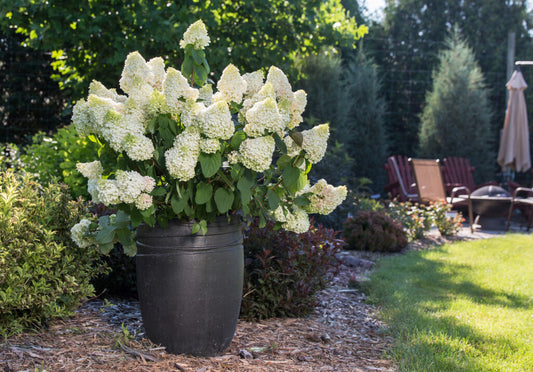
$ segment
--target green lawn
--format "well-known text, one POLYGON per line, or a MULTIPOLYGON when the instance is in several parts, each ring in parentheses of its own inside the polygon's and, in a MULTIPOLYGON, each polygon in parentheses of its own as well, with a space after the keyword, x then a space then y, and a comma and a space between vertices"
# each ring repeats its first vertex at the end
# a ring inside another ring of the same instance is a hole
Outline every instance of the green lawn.
POLYGON ((507 235, 497 238, 450 244, 424 251, 413 251, 384 258, 373 273, 367 289, 370 300, 381 308, 384 321, 388 324, 388 331, 396 339, 389 355, 397 361, 400 371, 533 371, 533 235, 507 235))

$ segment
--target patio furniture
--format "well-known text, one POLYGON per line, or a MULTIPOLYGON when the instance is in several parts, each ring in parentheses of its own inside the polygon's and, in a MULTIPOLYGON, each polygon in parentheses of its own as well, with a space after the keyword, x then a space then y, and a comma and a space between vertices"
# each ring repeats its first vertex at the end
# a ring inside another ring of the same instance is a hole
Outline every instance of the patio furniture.
POLYGON ((414 179, 412 175, 407 156, 397 155, 395 156, 391 156, 387 159, 387 163, 383 167, 387 172, 389 183, 384 188, 391 196, 391 198, 396 198, 399 202, 412 201, 417 201, 418 199, 414 183, 414 179))
POLYGON ((467 206, 468 210, 470 229, 472 234, 474 232, 473 225, 473 220, 472 203, 470 197, 470 190, 465 186, 454 187, 451 191, 451 196, 447 197, 439 161, 435 159, 409 159, 408 160, 414 176, 419 203, 444 202, 450 204, 454 208, 467 206), (466 194, 458 195, 459 192, 463 192, 466 194))
POLYGON ((474 224, 480 224, 483 230, 502 230, 506 228, 506 219, 511 203, 511 196, 508 191, 498 186, 491 185, 480 188, 472 192, 470 197, 475 218, 474 224))
POLYGON ((514 190, 514 191, 509 210, 505 229, 508 230, 510 225, 510 221, 512 216, 513 211, 518 208, 522 211, 527 218, 527 231, 529 231, 531 227, 533 220, 533 188, 519 187, 514 190), (526 197, 520 196, 526 194, 526 197))
POLYGON ((479 185, 474 184, 473 174, 476 168, 470 165, 469 159, 460 157, 448 157, 443 159, 442 172, 448 196, 454 187, 464 186, 473 191, 481 187, 491 185, 497 185, 497 183, 493 181, 479 185))

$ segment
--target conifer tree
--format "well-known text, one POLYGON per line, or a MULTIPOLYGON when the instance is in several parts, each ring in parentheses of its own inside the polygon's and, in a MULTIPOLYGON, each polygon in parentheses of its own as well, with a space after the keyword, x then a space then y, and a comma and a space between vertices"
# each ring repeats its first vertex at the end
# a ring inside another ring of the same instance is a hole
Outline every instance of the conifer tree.
POLYGON ((313 173, 327 179, 346 184, 352 188, 358 186, 358 178, 369 178, 372 182, 371 189, 375 192, 379 192, 383 189, 385 175, 382 168, 386 155, 386 137, 384 127, 385 104, 383 98, 379 96, 380 85, 375 68, 371 60, 367 59, 363 51, 358 50, 356 54, 349 54, 344 61, 337 55, 322 54, 305 58, 302 62, 301 72, 304 79, 297 85, 308 93, 308 103, 304 114, 307 122, 315 124, 319 122, 329 122, 331 134, 328 151, 323 161, 313 167, 313 173))
POLYGON ((345 98, 348 102, 348 111, 345 125, 338 129, 338 137, 342 139, 349 156, 354 159, 353 173, 359 177, 367 177, 374 183, 370 186, 376 192, 381 192, 385 183, 385 173, 382 168, 386 160, 387 146, 387 139, 385 131, 385 120, 386 106, 385 101, 380 92, 381 84, 373 60, 368 58, 362 47, 351 58, 347 58, 345 65, 344 82, 345 98))
POLYGON ((492 178, 495 164, 495 155, 493 151, 491 128, 490 122, 492 113, 489 104, 488 93, 480 67, 476 61, 472 50, 460 36, 459 32, 456 28, 446 40, 446 49, 440 53, 438 66, 433 72, 433 86, 431 91, 426 94, 425 106, 421 116, 421 125, 419 135, 419 157, 440 159, 451 156, 464 157, 470 159, 471 164, 476 167, 475 177, 478 183, 492 178))

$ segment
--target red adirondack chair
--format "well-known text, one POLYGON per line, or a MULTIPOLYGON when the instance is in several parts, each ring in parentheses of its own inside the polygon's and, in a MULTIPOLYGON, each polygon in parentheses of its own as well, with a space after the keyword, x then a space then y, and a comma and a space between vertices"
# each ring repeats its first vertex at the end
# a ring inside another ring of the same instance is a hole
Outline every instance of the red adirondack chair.
POLYGON ((386 192, 390 194, 391 198, 395 198, 401 202, 410 201, 417 201, 418 197, 414 183, 414 179, 412 175, 407 156, 395 155, 397 156, 391 156, 387 159, 387 163, 383 167, 387 172, 389 183, 384 188, 386 192))
POLYGON ((475 167, 471 166, 468 159, 460 157, 449 157, 443 159, 442 172, 447 193, 449 194, 454 187, 466 186, 470 192, 471 192, 480 187, 491 185, 497 185, 497 182, 489 182, 481 185, 477 185, 474 183, 473 174, 475 170, 475 167))

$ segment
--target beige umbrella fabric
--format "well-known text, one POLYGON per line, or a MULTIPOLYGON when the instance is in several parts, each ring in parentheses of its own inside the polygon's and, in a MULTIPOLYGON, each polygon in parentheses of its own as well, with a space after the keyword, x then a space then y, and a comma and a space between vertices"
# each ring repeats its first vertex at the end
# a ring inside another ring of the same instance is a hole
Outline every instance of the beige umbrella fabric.
POLYGON ((531 168, 528 121, 524 90, 528 87, 521 72, 518 70, 513 73, 511 78, 506 85, 509 90, 509 99, 504 124, 503 133, 501 137, 499 152, 497 160, 502 168, 511 168, 518 172, 524 172, 531 168))

